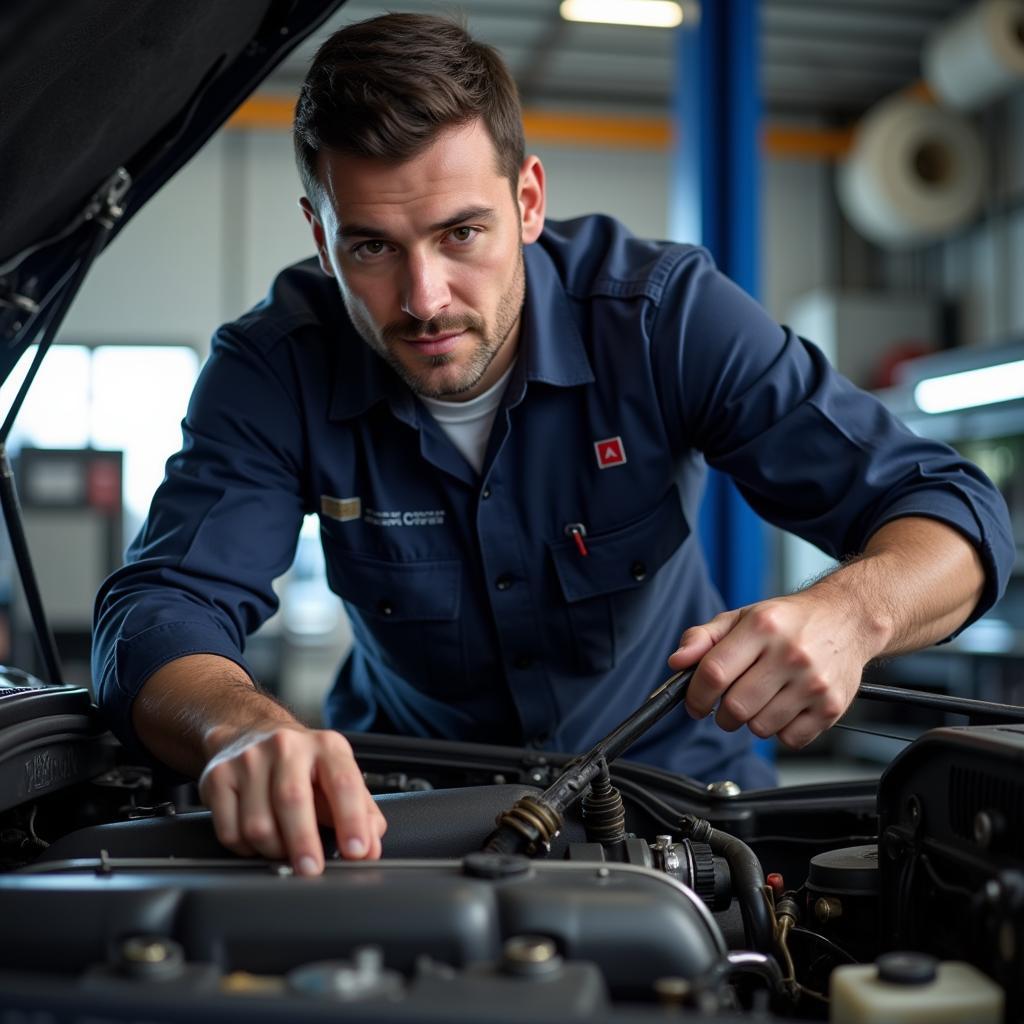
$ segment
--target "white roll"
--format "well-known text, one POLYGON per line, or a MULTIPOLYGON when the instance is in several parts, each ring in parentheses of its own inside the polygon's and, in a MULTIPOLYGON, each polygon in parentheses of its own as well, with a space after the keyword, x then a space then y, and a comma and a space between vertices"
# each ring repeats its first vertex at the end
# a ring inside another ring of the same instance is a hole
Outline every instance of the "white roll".
POLYGON ((878 104, 858 123, 851 151, 839 167, 837 186, 842 209, 854 227, 869 240, 886 247, 898 248, 938 238, 969 221, 979 211, 986 174, 980 141, 970 123, 960 115, 919 99, 897 95, 878 104))
POLYGON ((932 90, 943 103, 960 110, 974 110, 987 104, 1024 82, 1024 0, 981 0, 977 4, 945 24, 928 38, 922 56, 923 75, 932 90))

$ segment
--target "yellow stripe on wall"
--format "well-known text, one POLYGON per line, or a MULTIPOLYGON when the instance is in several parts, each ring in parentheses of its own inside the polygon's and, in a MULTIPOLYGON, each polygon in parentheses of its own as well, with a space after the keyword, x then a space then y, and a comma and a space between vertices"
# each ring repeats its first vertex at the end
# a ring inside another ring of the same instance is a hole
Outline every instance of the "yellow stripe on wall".
MULTIPOLYGON (((673 138, 670 119, 650 116, 612 117, 528 109, 523 114, 526 137, 532 143, 667 151, 673 138)), ((763 138, 765 152, 772 157, 822 160, 840 159, 850 148, 853 129, 817 129, 795 128, 769 124, 764 127, 763 138)), ((294 113, 294 98, 257 94, 245 102, 228 121, 227 127, 236 130, 290 130, 294 113)))

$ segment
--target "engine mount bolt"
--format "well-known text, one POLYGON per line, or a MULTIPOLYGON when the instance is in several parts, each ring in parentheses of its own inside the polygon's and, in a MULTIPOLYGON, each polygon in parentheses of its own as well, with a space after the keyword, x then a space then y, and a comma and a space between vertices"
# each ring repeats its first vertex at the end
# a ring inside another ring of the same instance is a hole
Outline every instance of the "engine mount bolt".
POLYGON ((975 815, 973 823, 973 832, 976 843, 985 850, 990 849, 995 841, 1002 835, 1005 829, 1005 821, 999 813, 994 811, 982 810, 975 815))
POLYGON ((527 977, 532 976, 549 976, 561 968, 562 960, 558 953, 556 943, 550 938, 540 935, 522 935, 509 938, 504 944, 503 951, 502 967, 506 973, 527 977))
POLYGON ((134 979, 151 981, 164 980, 180 977, 186 968, 184 951, 181 944, 172 939, 153 935, 135 935, 126 937, 120 944, 117 950, 118 963, 117 968, 119 972, 134 979))
POLYGON ((667 976, 654 980, 654 991, 663 1006, 682 1006, 690 997, 693 990, 690 981, 686 978, 675 976, 667 976))
POLYGON ((829 921, 841 917, 843 910, 841 901, 834 897, 821 897, 814 903, 814 913, 816 918, 823 924, 829 921))
POLYGON ((741 787, 734 781, 730 780, 722 780, 708 784, 706 788, 709 793, 715 796, 726 797, 734 797, 740 795, 741 791, 741 787))
POLYGON ((558 953, 555 944, 551 939, 541 936, 524 935, 511 938, 505 943, 504 952, 506 959, 520 963, 543 963, 552 959, 558 953))
POLYGON ((919 798, 916 794, 912 794, 908 799, 906 803, 906 811, 907 817, 911 826, 915 831, 921 827, 923 816, 923 809, 919 798))
POLYGON ((121 955, 124 961, 134 963, 145 964, 162 963, 170 957, 171 952, 166 943, 160 940, 141 937, 133 937, 124 941, 121 947, 121 955))

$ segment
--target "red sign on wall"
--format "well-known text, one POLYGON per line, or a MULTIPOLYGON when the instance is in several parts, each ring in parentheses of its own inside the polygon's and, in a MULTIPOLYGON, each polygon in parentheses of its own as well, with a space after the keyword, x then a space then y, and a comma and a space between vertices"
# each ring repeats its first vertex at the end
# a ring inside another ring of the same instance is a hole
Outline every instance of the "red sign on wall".
POLYGON ((117 461, 110 459, 96 458, 89 463, 87 477, 87 501, 91 507, 111 513, 119 511, 121 503, 121 483, 119 467, 117 461))

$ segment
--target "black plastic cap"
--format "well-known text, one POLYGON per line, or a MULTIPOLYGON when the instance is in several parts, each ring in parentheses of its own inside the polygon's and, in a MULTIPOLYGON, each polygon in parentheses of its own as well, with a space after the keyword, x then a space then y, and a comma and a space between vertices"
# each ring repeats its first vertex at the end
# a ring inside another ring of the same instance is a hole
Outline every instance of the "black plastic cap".
POLYGON ((876 959, 879 980, 893 984, 904 986, 924 985, 932 982, 936 979, 939 962, 935 957, 920 953, 900 951, 883 954, 876 959))
POLYGON ((472 877, 490 879, 501 879, 526 874, 531 870, 531 861, 523 856, 481 852, 476 852, 466 856, 463 860, 463 872, 472 877))

